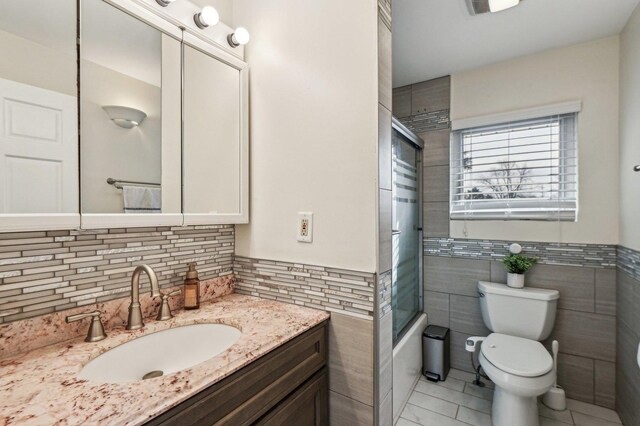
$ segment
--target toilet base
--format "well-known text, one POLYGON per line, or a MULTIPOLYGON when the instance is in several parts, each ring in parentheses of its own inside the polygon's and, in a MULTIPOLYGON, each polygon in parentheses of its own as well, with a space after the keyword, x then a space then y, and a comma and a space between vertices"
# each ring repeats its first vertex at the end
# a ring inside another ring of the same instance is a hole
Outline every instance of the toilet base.
POLYGON ((537 397, 524 397, 509 393, 496 386, 493 402, 492 411, 493 426, 511 426, 515 425, 522 426, 539 426, 537 397))

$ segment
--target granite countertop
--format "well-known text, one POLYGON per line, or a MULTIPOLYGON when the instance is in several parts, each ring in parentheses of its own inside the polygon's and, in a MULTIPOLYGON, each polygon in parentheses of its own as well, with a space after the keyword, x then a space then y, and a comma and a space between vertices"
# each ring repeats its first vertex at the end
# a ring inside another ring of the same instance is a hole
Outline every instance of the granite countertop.
POLYGON ((176 312, 174 318, 168 321, 147 320, 144 329, 129 332, 121 328, 109 331, 106 339, 96 343, 85 343, 81 337, 13 356, 0 361, 0 425, 48 425, 53 424, 78 425, 141 424, 171 408, 293 338, 329 318, 328 312, 242 295, 232 294, 200 306, 199 310, 176 312), (241 338, 229 349, 215 357, 189 369, 158 378, 131 383, 113 384, 91 382, 79 378, 78 374, 83 365, 100 354, 116 346, 144 335, 169 328, 198 323, 224 323, 242 330, 241 338))

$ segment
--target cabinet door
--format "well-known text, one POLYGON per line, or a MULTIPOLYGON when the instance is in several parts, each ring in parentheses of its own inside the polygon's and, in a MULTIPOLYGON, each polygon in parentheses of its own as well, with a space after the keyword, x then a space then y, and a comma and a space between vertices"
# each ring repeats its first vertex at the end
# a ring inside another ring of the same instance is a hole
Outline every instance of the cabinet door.
POLYGON ((308 426, 319 426, 328 424, 328 384, 326 368, 324 368, 264 417, 255 425, 268 426, 280 426, 285 425, 308 426))
POLYGON ((226 62, 203 46, 187 43, 191 40, 186 40, 183 49, 184 89, 183 116, 183 207, 185 224, 219 224, 248 223, 248 152, 247 129, 247 66, 242 61, 226 62))

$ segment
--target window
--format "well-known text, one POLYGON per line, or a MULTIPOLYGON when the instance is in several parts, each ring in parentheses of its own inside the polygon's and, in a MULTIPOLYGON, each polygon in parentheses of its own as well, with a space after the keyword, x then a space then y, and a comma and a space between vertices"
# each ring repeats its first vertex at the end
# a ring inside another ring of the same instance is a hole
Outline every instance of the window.
POLYGON ((451 194, 450 215, 452 219, 497 219, 576 220, 578 207, 577 198, 577 112, 548 116, 541 118, 512 121, 507 123, 466 128, 455 131, 452 136, 451 177, 451 194))

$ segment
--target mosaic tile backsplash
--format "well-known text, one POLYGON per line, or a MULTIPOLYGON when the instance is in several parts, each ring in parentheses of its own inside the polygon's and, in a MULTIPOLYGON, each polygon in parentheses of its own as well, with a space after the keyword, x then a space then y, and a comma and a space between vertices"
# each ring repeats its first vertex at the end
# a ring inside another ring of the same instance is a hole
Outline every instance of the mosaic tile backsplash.
MULTIPOLYGON (((200 278, 204 280, 233 274, 234 225, 217 225, 210 226, 164 227, 93 230, 89 231, 58 231, 11 233, 0 233, 0 323, 9 322, 105 301, 126 296, 130 290, 131 273, 137 265, 148 264, 155 270, 162 288, 171 287, 183 281, 188 262, 197 262, 200 278)), ((141 281, 143 286, 149 286, 144 274, 141 281)))
POLYGON ((234 267, 236 277, 235 292, 325 310, 372 320, 374 308, 374 298, 375 274, 295 263, 265 260, 241 257, 236 257, 234 267))
POLYGON ((640 282, 640 252, 632 249, 627 248, 623 246, 617 246, 617 252, 618 268, 625 272, 640 282))
MULTIPOLYGON (((516 241, 523 247, 523 254, 537 257, 539 263, 569 266, 582 266, 594 268, 616 268, 616 245, 533 242, 524 242, 516 241)), ((426 238, 424 242, 424 254, 449 257, 463 257, 484 260, 498 260, 508 254, 508 248, 511 242, 495 240, 482 240, 439 238, 426 238)))

